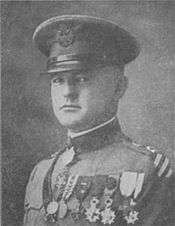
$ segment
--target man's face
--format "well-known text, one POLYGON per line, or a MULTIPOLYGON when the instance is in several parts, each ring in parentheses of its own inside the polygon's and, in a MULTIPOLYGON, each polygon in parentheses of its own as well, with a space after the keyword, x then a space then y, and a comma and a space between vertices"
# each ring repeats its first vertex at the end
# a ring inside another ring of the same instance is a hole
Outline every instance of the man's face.
POLYGON ((92 71, 84 72, 85 71, 77 72, 71 72, 53 73, 51 81, 51 93, 53 109, 56 116, 60 123, 67 128, 76 132, 88 129, 105 121, 111 118, 115 113, 117 109, 117 105, 119 97, 117 97, 116 86, 117 88, 117 79, 116 70, 112 67, 107 67, 100 69, 96 69, 92 71))

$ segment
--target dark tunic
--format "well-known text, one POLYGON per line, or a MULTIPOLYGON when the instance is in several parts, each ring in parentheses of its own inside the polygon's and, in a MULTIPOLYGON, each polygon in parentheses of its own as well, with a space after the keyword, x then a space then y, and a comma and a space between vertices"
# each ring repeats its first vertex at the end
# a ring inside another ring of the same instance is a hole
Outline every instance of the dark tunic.
POLYGON ((55 154, 52 158, 39 162, 31 174, 26 190, 24 226, 57 226, 55 225, 66 226, 114 225, 122 226, 126 225, 159 226, 170 226, 172 220, 169 215, 173 208, 172 203, 172 173, 168 158, 160 152, 146 146, 141 146, 133 142, 121 132, 118 122, 116 120, 108 124, 87 134, 72 139, 70 144, 63 151, 55 154))

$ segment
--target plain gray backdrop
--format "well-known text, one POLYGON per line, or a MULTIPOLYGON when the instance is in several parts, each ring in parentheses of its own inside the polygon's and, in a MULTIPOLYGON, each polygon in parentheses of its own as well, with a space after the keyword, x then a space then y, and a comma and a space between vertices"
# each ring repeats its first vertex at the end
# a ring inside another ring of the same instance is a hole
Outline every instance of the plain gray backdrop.
MULTIPOLYGON (((125 95, 121 101, 118 114, 121 125, 125 133, 139 143, 144 144, 149 144, 164 151, 171 157, 173 156, 174 145, 175 97, 174 93, 175 87, 174 77, 175 73, 175 12, 175 3, 171 1, 53 1, 1 1, 2 41, 2 145, 3 149, 2 153, 3 193, 3 225, 20 225, 23 214, 23 204, 25 188, 30 172, 35 164, 40 160, 48 156, 63 146, 65 139, 65 131, 58 123, 53 115, 50 98, 50 88, 49 79, 45 77, 42 73, 45 69, 46 61, 45 57, 36 49, 32 42, 32 35, 37 25, 50 17, 65 14, 84 14, 102 17, 113 21, 133 34, 141 42, 142 50, 138 58, 133 62, 127 65, 125 69, 125 74, 129 79, 129 87, 125 95)), ((171 164, 175 165, 173 159, 171 164)))

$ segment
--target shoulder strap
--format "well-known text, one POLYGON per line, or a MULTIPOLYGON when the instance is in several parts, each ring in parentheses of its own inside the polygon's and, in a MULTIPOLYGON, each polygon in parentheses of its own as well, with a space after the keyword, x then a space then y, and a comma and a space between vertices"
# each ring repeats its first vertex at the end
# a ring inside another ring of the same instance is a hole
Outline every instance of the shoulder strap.
POLYGON ((150 146, 146 146, 148 152, 152 153, 152 157, 154 162, 155 169, 156 167, 158 177, 163 177, 168 178, 172 175, 172 171, 169 159, 165 154, 159 151, 154 149, 154 148, 150 146))
POLYGON ((151 158, 154 164, 155 170, 155 171, 159 178, 167 178, 171 177, 171 176, 173 172, 170 163, 169 159, 166 155, 166 154, 160 151, 159 151, 152 147, 148 145, 142 145, 138 144, 127 137, 129 139, 124 139, 126 145, 127 145, 132 149, 130 150, 137 151, 145 155, 150 156, 150 160, 151 158))

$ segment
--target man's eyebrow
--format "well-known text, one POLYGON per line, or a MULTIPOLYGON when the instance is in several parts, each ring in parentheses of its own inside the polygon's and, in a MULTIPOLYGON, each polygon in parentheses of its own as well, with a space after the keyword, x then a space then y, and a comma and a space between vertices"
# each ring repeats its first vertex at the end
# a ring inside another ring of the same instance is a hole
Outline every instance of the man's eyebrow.
POLYGON ((62 72, 48 72, 48 75, 52 77, 61 77, 69 75, 73 75, 74 76, 82 73, 82 71, 76 70, 77 71, 66 72, 68 71, 62 72))
POLYGON ((52 78, 59 77, 63 77, 65 74, 58 72, 49 72, 48 75, 49 76, 52 78))

